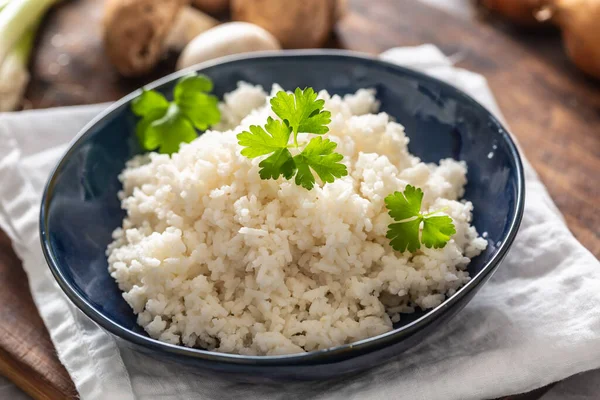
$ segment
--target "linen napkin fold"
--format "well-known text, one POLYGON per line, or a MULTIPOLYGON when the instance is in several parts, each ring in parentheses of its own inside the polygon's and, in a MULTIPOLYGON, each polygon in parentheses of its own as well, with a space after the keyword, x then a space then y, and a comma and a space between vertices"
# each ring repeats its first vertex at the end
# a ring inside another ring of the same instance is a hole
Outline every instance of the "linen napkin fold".
MULTIPOLYGON (((54 281, 42 256, 38 232, 38 215, 42 188, 52 168, 78 130, 106 106, 96 105, 0 115, 0 225, 9 235, 28 275, 33 296, 58 352, 83 399, 232 399, 241 397, 250 400, 257 399, 481 399, 528 391, 583 371, 600 367, 600 264, 569 232, 560 214, 528 162, 524 159, 527 191, 524 217, 520 231, 506 259, 494 276, 456 317, 415 348, 372 370, 355 377, 323 382, 263 385, 232 383, 198 371, 163 363, 128 348, 93 323, 71 304, 54 281)), ((435 46, 425 45, 420 47, 391 49, 380 56, 385 60, 418 69, 448 82, 467 92, 501 118, 500 112, 483 76, 456 68, 435 46)))

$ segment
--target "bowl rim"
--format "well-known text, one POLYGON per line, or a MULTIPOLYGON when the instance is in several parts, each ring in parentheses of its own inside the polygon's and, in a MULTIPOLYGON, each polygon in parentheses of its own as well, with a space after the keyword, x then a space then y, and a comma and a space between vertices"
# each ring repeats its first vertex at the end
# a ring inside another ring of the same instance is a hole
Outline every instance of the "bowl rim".
POLYGON ((252 356, 217 352, 171 344, 132 331, 109 318, 95 308, 66 277, 61 269, 49 243, 48 230, 48 212, 55 184, 60 172, 74 151, 95 125, 110 117, 112 113, 130 102, 141 93, 141 88, 130 93, 112 104, 83 127, 70 143, 68 149, 53 170, 44 188, 39 218, 40 240, 44 256, 49 267, 60 287, 71 301, 85 314, 106 331, 128 341, 148 349, 188 358, 219 362, 229 364, 263 366, 287 366, 338 362, 390 346, 415 333, 431 323, 484 281, 491 276, 505 256, 515 238, 523 216, 525 197, 524 171, 519 151, 508 130, 489 110, 463 91, 438 79, 415 70, 390 63, 376 56, 354 51, 329 49, 293 50, 259 52, 227 56, 195 65, 170 74, 143 87, 153 89, 167 84, 192 71, 200 72, 204 69, 224 64, 252 59, 309 58, 329 58, 344 59, 350 62, 374 63, 400 74, 407 75, 422 81, 428 81, 454 92, 464 100, 487 114, 507 144, 509 153, 516 166, 517 192, 514 212, 507 235, 491 258, 475 276, 455 293, 439 305, 408 324, 388 332, 352 343, 315 351, 285 355, 267 356, 252 356))

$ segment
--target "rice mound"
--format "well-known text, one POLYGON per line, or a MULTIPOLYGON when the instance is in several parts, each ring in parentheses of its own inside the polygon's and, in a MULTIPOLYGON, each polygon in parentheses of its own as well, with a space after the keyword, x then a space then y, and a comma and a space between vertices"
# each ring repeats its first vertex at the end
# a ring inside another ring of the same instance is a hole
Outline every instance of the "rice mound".
MULTIPOLYGON (((152 153, 132 159, 119 177, 124 186, 119 195, 127 215, 121 228, 116 229, 107 251, 109 270, 149 336, 170 343, 248 355, 275 355, 310 351, 345 344, 390 331, 402 313, 412 313, 416 306, 426 309, 435 307, 470 279, 466 267, 471 258, 483 251, 487 244, 471 225, 472 203, 458 200, 463 194, 466 181, 466 164, 452 159, 442 159, 438 165, 424 163, 409 153, 403 127, 384 113, 376 113, 378 105, 373 91, 364 89, 342 98, 319 92, 332 116, 328 138, 336 142, 350 175, 309 191, 287 180, 261 180, 258 173, 261 158, 250 160, 242 156, 235 135, 252 124, 263 125, 271 112, 264 89, 241 83, 220 105, 224 117, 216 130, 207 132, 172 156, 152 153), (457 232, 443 249, 422 249, 415 254, 394 252, 385 236, 391 220, 384 205, 384 197, 410 184, 424 189, 423 208, 432 211, 443 208, 453 219, 457 232)), ((274 85, 272 95, 281 88, 274 85)))

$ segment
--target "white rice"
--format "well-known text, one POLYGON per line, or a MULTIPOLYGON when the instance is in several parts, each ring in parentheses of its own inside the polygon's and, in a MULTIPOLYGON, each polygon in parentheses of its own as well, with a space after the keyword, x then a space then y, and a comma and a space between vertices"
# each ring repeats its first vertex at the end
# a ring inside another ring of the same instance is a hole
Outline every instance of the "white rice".
POLYGON ((375 113, 378 106, 373 91, 365 90, 343 97, 320 93, 333 117, 327 137, 337 143, 350 175, 309 191, 287 180, 261 180, 258 173, 260 158, 251 160, 241 156, 236 135, 251 124, 264 124, 268 115, 274 116, 266 103, 267 95, 261 88, 241 83, 238 89, 226 96, 222 105, 223 119, 218 131, 208 131, 171 157, 154 153, 132 159, 120 176, 124 189, 119 195, 127 215, 107 250, 110 271, 145 330, 152 337, 170 343, 249 355, 273 355, 310 351, 352 342, 387 332, 402 313, 413 312, 415 307, 434 308, 470 279, 466 267, 471 258, 479 254, 487 244, 470 224, 472 203, 458 200, 463 194, 466 181, 466 164, 448 158, 438 164, 425 164, 409 153, 403 127, 384 113, 375 113), (408 183, 424 189, 423 208, 431 211, 443 208, 453 218, 457 233, 443 249, 422 249, 415 254, 394 252, 385 236, 390 221, 383 198, 396 190, 403 190, 408 183))

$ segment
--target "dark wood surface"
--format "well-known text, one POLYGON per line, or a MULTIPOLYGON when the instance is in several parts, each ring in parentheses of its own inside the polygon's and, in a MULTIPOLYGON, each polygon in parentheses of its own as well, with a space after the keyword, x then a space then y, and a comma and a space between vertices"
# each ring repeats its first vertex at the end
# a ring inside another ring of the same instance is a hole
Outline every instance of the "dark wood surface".
MULTIPOLYGON (((600 159, 600 85, 582 75, 571 66, 562 50, 558 33, 550 30, 539 33, 515 31, 495 21, 457 18, 412 0, 349 0, 349 11, 338 25, 331 46, 376 53, 392 47, 433 43, 457 60, 457 65, 485 75, 513 132, 547 187, 577 238, 596 256, 600 255, 600 214, 598 207, 600 159)), ((100 36, 102 1, 96 0, 65 1, 48 16, 42 28, 32 66, 33 78, 27 92, 27 108, 40 108, 111 101, 172 70, 175 58, 166 58, 153 75, 134 80, 121 79, 114 71, 103 54, 100 36)), ((76 395, 73 385, 58 359, 29 293, 25 275, 5 235, 0 234, 0 300, 3 306, 0 310, 0 373, 7 376, 36 399, 72 398, 76 395)), ((512 400, 538 399, 548 388, 543 388, 530 393, 506 397, 512 400)))
POLYGON ((60 399, 68 396, 73 398, 76 394, 74 386, 67 372, 58 359, 43 322, 37 311, 30 293, 26 276, 17 257, 12 249, 10 241, 4 233, 0 231, 0 289, 0 304, 4 305, 0 309, 0 374, 5 375, 35 399, 60 399))

